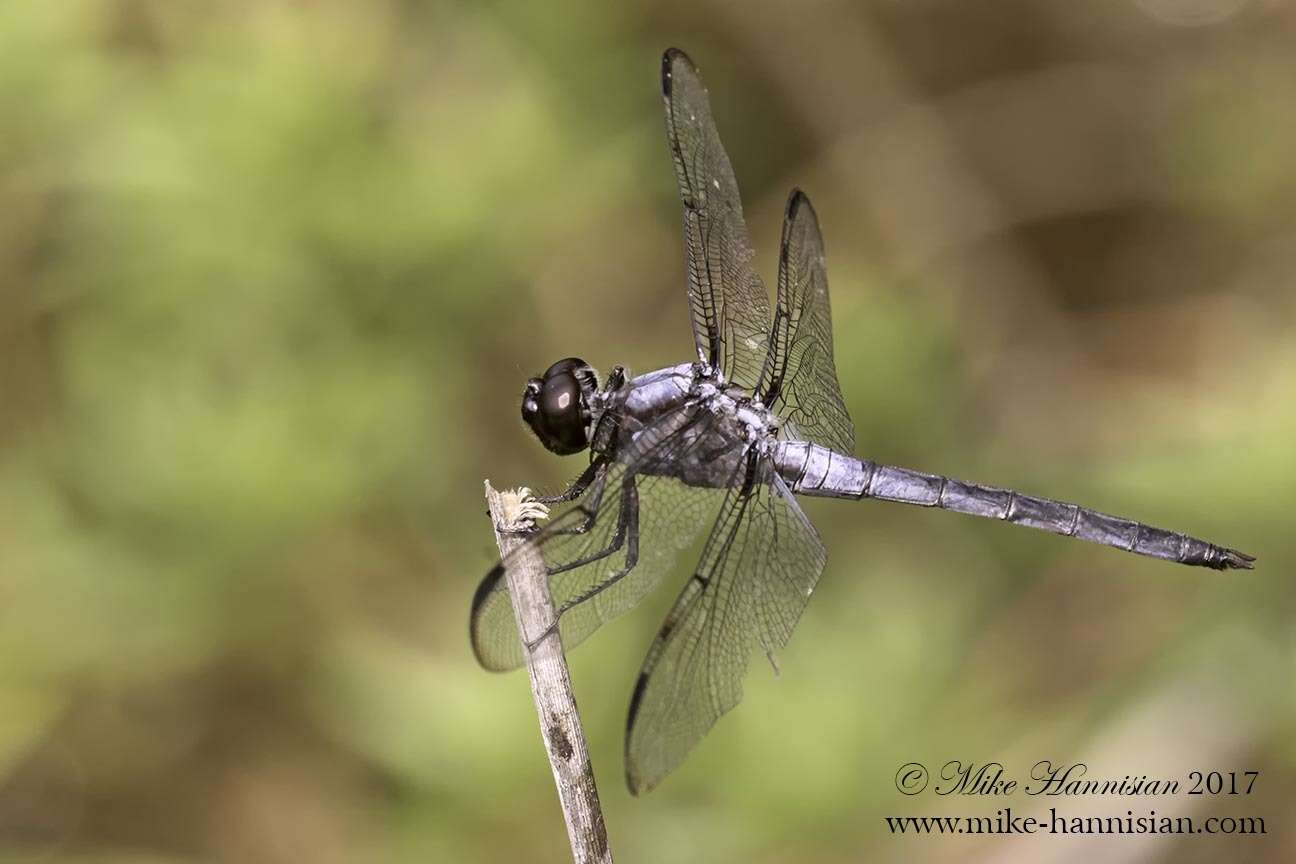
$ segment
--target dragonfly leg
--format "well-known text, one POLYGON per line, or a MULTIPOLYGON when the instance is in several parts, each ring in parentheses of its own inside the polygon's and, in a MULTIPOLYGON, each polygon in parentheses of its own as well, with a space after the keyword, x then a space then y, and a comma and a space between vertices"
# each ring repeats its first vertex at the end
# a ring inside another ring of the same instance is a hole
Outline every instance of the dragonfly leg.
MULTIPOLYGON (((637 489, 632 475, 624 479, 618 510, 616 528, 613 537, 605 547, 563 563, 550 565, 547 571, 550 576, 570 571, 607 557, 620 550, 624 544, 629 524, 632 520, 637 530, 638 504, 637 489)), ((578 533, 574 527, 570 533, 578 533)))
MULTIPOLYGON (((549 540, 559 536, 577 535, 587 533, 596 521, 605 489, 606 471, 606 463, 599 463, 599 469, 593 472, 591 481, 584 486, 593 486, 593 491, 589 499, 562 514, 556 522, 551 524, 543 539, 549 540), (567 525, 561 524, 565 521, 575 521, 575 524, 567 525), (574 520, 565 517, 579 517, 574 520)), ((592 473, 587 469, 586 473, 592 473)))
POLYGON ((542 504, 549 505, 569 502, 581 497, 594 480, 606 469, 607 461, 601 457, 591 461, 589 465, 565 491, 553 496, 533 496, 535 500, 542 504))
MULTIPOLYGON (((602 489, 601 479, 606 470, 607 461, 601 458, 593 461, 567 489, 555 496, 530 496, 529 501, 547 508, 548 505, 572 501, 582 496, 591 484, 599 481, 599 495, 602 489)), ((592 525, 593 515, 599 506, 597 497, 591 508, 580 508, 587 516, 580 524, 569 528, 559 529, 553 533, 562 534, 584 533, 592 525)), ((500 533, 509 534, 531 535, 538 531, 538 526, 532 522, 521 527, 501 529, 500 533)))
POLYGON ((637 489, 633 476, 627 478, 623 488, 623 493, 616 536, 607 548, 581 561, 564 566, 561 570, 567 570, 609 556, 624 546, 626 551, 623 565, 580 594, 565 601, 558 609, 558 615, 590 599, 615 584, 631 572, 638 562, 639 548, 639 502, 637 489))
POLYGON ((615 584, 631 572, 638 562, 639 548, 639 504, 637 488, 633 476, 629 476, 624 482, 616 532, 612 540, 605 548, 567 563, 549 568, 548 574, 553 575, 575 569, 608 557, 624 547, 626 551, 623 565, 580 594, 565 601, 556 610, 554 621, 535 639, 526 644, 527 651, 532 650, 556 629, 563 613, 595 596, 615 584))

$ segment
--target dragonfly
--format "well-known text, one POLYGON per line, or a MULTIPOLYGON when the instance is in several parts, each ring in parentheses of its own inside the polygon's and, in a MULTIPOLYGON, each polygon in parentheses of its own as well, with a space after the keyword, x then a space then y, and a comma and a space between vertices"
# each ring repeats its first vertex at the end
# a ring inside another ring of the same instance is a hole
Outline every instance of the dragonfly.
MULTIPOLYGON (((1005 521, 1181 564, 1222 570, 1253 567, 1254 557, 1198 538, 1068 503, 856 458, 853 423, 844 403, 836 372, 823 238, 814 208, 803 191, 792 190, 783 218, 774 306, 756 270, 734 172, 719 136, 699 71, 684 52, 671 48, 662 56, 661 81, 667 138, 682 204, 688 304, 697 359, 634 376, 618 365, 603 379, 581 358, 564 358, 525 384, 521 416, 542 445, 558 456, 589 452, 588 467, 559 495, 535 497, 549 521, 524 529, 545 563, 562 644, 569 649, 648 595, 709 525, 698 561, 647 652, 630 700, 625 743, 626 784, 633 795, 649 791, 675 770, 720 717, 739 703, 746 669, 757 648, 773 661, 790 637, 824 570, 827 551, 795 496, 898 502, 1005 521)), ((475 591, 470 614, 471 645, 482 667, 502 671, 520 666, 525 660, 504 580, 507 558, 491 569, 475 591)))

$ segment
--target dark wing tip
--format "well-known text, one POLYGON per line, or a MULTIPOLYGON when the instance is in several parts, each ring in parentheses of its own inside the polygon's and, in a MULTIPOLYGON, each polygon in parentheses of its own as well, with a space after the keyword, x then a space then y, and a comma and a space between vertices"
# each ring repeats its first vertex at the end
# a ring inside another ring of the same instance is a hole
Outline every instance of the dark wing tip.
POLYGON ((803 207, 809 212, 812 223, 818 231, 818 221, 817 214, 807 195, 798 187, 793 187, 789 195, 785 208, 780 249, 779 267, 785 267, 789 253, 789 246, 792 239, 792 231, 800 211, 803 207))
POLYGON ((807 194, 797 186, 790 191, 785 213, 785 222, 791 222, 803 207, 808 211, 815 225, 818 225, 817 213, 807 194))
POLYGON ((474 593, 470 609, 469 633, 471 646, 476 660, 484 668, 491 671, 504 671, 500 666, 491 663, 483 656, 478 637, 478 616, 487 599, 497 588, 505 573, 505 564, 501 561, 496 564, 480 582, 474 593))
POLYGON ((648 676, 642 673, 638 677, 636 683, 631 699, 627 719, 627 725, 626 729, 627 737, 627 747, 628 747, 630 735, 633 730, 634 725, 643 695, 646 688, 648 676))
POLYGON ((785 209, 785 221, 790 221, 794 216, 802 204, 808 204, 808 199, 804 192, 798 187, 793 187, 789 194, 785 209))
POLYGON ((651 788, 639 774, 631 750, 631 740, 638 711, 645 691, 648 678, 646 674, 641 673, 638 677, 631 698, 627 719, 624 760, 625 764, 627 786, 631 794, 637 796, 651 788))
POLYGON ((673 71, 676 64, 681 64, 693 71, 697 70, 691 59, 683 50, 674 47, 670 47, 663 53, 661 71, 661 83, 663 95, 668 97, 672 94, 673 71))

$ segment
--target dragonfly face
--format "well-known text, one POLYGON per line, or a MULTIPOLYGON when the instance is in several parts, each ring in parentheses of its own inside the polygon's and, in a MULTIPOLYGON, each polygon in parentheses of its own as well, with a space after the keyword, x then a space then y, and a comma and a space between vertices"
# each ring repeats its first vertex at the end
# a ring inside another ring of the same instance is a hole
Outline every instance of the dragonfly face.
POLYGON ((580 358, 566 358, 555 363, 540 377, 529 379, 522 397, 521 410, 522 418, 545 447, 558 455, 570 455, 580 452, 589 446, 592 421, 591 400, 598 389, 597 373, 580 358))

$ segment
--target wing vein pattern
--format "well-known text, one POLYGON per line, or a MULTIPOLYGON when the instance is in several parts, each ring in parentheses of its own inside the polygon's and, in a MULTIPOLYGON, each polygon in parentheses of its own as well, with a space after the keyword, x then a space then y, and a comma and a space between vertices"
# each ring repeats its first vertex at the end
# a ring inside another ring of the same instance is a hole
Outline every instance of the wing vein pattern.
MULTIPOLYGON (((675 477, 658 476, 659 466, 685 457, 713 416, 701 406, 687 406, 641 431, 630 446, 578 500, 554 515, 529 541, 539 548, 550 571, 550 590, 557 607, 590 593, 589 598, 564 611, 558 624, 565 650, 570 650, 601 626, 637 605, 675 565, 679 552, 690 544, 722 501, 725 490, 687 486, 675 477), (562 569, 571 563, 592 556, 612 546, 622 522, 621 508, 627 498, 638 499, 638 557, 630 571, 610 585, 607 581, 624 568, 628 543, 623 542, 615 552, 573 569, 562 569), (627 483, 638 484, 637 496, 626 496, 621 492, 627 483)), ((523 657, 503 573, 507 559, 497 565, 478 588, 470 619, 470 636, 477 659, 487 669, 502 671, 522 665, 523 657)))
POLYGON ((781 479, 750 449, 740 467, 744 475, 731 483, 697 569, 680 594, 647 655, 632 698, 626 738, 627 783, 636 795, 652 788, 679 765, 717 719, 741 701, 742 682, 753 648, 758 647, 771 657, 786 644, 822 572, 826 555, 819 537, 781 479))
POLYGON ((846 455, 854 453, 854 427, 842 397, 834 362, 831 314, 823 242, 816 213, 805 195, 798 189, 790 195, 785 214, 780 252, 775 317, 769 340, 769 350, 756 395, 784 421, 779 437, 814 442, 846 455))
POLYGON ((663 56, 662 83, 667 135, 683 208, 690 314, 698 357, 721 371, 726 379, 752 392, 758 382, 766 350, 769 328, 769 298, 765 287, 752 265, 753 251, 744 220, 740 196, 730 161, 713 120, 707 92, 687 55, 672 49, 663 56))

